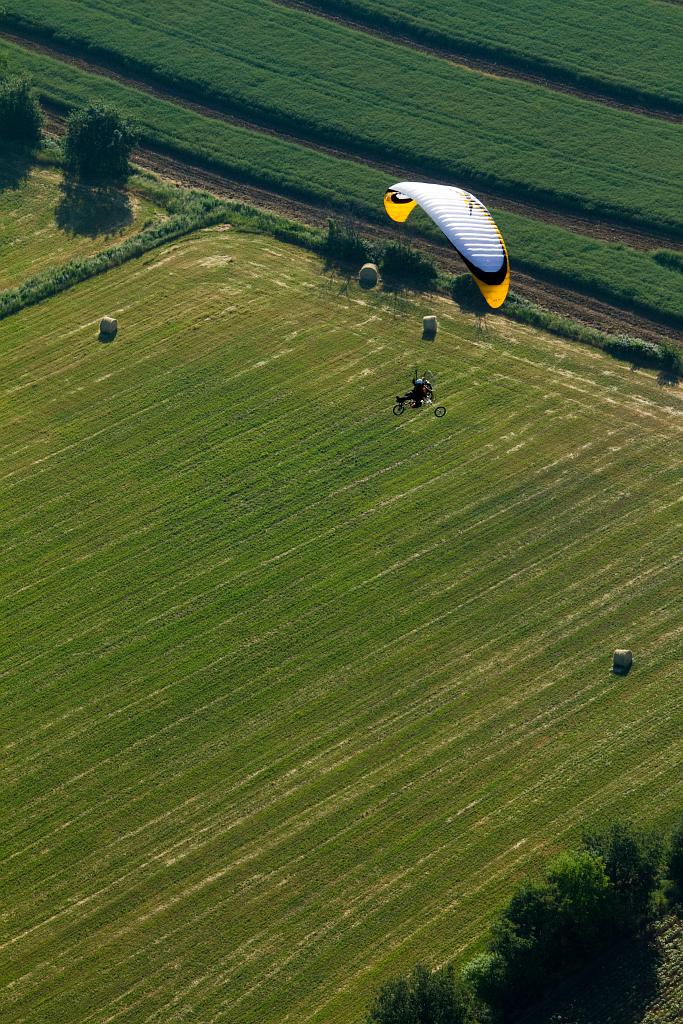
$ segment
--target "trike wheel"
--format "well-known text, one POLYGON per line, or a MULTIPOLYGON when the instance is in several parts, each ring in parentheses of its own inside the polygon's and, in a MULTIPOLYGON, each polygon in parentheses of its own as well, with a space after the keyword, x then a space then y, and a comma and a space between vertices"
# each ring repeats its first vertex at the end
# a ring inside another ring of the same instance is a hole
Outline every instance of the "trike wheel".
POLYGON ((442 406, 437 406, 434 410, 434 415, 438 418, 443 417, 446 413, 446 408, 442 406))
POLYGON ((400 403, 394 404, 393 411, 394 415, 398 416, 402 415, 405 409, 404 405, 400 403))

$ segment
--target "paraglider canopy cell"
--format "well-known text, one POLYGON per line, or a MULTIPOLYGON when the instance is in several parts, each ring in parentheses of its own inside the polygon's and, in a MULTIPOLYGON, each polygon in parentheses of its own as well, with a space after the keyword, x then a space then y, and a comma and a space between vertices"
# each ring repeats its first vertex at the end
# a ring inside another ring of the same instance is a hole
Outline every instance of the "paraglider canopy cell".
POLYGON ((493 309, 501 306, 508 294, 510 279, 508 255, 503 238, 488 209, 471 193, 458 187, 420 182, 398 182, 385 193, 384 206, 390 218, 399 223, 405 222, 416 205, 420 206, 448 238, 469 270, 488 305, 493 309))

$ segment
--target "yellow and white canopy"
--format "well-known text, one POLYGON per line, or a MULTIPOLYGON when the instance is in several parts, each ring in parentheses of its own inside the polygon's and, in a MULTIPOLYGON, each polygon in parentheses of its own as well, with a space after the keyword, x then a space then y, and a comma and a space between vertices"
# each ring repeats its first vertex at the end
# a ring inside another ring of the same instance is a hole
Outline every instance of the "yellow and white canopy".
POLYGON ((496 308, 502 305, 508 293, 510 280, 509 260, 502 236, 487 208, 474 195, 458 187, 418 182, 401 182, 392 186, 385 194, 384 203, 388 215, 395 221, 403 223, 418 203, 449 239, 469 270, 489 306, 496 308))

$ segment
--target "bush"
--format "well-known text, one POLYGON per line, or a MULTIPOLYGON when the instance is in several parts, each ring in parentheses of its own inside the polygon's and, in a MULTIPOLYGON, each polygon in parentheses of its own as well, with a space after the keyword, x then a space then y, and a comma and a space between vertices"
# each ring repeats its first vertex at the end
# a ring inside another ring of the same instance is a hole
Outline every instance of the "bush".
POLYGON ((365 239, 358 232, 352 223, 329 219, 324 251, 328 257, 343 263, 361 264, 370 261, 374 261, 377 257, 377 250, 365 239))
POLYGON ((226 217, 226 205, 215 197, 200 193, 189 193, 181 210, 166 220, 157 223, 119 244, 90 257, 76 258, 56 268, 44 271, 27 280, 17 287, 0 292, 0 320, 17 312, 21 309, 44 300, 81 282, 120 265, 168 242, 200 228, 223 221, 226 217))
POLYGON ((418 965, 406 976, 390 980, 381 987, 367 1017, 367 1024, 474 1024, 472 1000, 456 977, 454 970, 451 966, 432 972, 424 965, 418 965))
POLYGON ((663 856, 663 843, 660 835, 637 829, 628 823, 617 823, 605 829, 589 832, 584 837, 584 845, 589 853, 602 859, 611 885, 611 904, 610 912, 614 928, 620 932, 636 930, 651 919, 653 897, 661 876, 663 856))
POLYGON ((19 141, 35 145, 40 142, 42 130, 42 114, 28 78, 24 76, 13 76, 0 81, 0 138, 6 140, 19 141))
POLYGON ((683 346, 668 341, 664 341, 659 344, 661 356, 661 362, 664 368, 670 371, 677 376, 683 375, 683 346))
POLYGON ((501 1019, 536 1001, 545 990, 568 972, 582 966, 610 935, 610 884, 602 861, 588 852, 564 854, 552 862, 542 883, 525 882, 514 895, 493 927, 488 952, 477 957, 467 968, 465 976, 479 999, 488 1004, 501 1019))
POLYGON ((564 853, 551 864, 548 873, 548 882, 554 897, 558 946, 555 952, 558 964, 565 962, 577 964, 583 961, 590 952, 605 939, 610 930, 610 885, 602 859, 587 853, 564 853))
POLYGON ((64 147, 65 165, 69 174, 81 179, 92 181, 122 181, 130 173, 129 158, 137 139, 136 131, 130 122, 122 117, 113 107, 100 104, 75 111, 68 119, 64 147))
POLYGON ((400 242, 391 242, 385 247, 381 257, 381 268, 385 278, 408 283, 418 289, 434 287, 438 278, 438 270, 433 260, 422 252, 400 242))

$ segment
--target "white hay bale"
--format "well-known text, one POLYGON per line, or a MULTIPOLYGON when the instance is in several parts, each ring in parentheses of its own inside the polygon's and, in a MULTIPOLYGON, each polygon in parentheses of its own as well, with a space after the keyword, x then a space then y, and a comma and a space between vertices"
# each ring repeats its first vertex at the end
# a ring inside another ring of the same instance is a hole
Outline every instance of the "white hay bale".
POLYGON ((112 317, 104 316, 100 322, 100 335, 104 337, 112 338, 116 335, 118 328, 118 321, 112 317))
POLYGON ((613 658, 613 672, 620 674, 624 674, 628 672, 632 665, 633 659, 631 650, 625 649, 618 649, 614 651, 613 658))
POLYGON ((358 276, 359 283, 362 287, 369 288, 374 287, 378 281, 378 268, 376 264, 372 263, 365 263, 360 269, 358 276))
POLYGON ((438 326, 437 317, 434 315, 430 315, 423 317, 423 338, 433 339, 436 335, 438 326))

